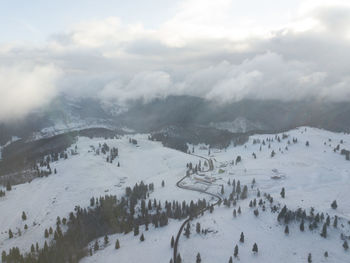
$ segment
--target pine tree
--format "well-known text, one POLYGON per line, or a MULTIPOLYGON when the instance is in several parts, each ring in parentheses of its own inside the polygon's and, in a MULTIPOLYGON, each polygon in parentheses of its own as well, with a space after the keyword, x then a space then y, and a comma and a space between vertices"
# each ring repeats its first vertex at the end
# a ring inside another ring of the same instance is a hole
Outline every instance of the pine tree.
POLYGON ((51 226, 49 229, 49 235, 53 234, 53 230, 51 226))
POLYGON ((232 255, 229 259, 229 263, 233 263, 232 255))
POLYGON ((9 229, 9 237, 10 239, 13 238, 13 234, 11 229, 9 229))
POLYGON ((303 233, 304 229, 304 220, 303 218, 300 224, 300 231, 302 231, 303 233))
POLYGON ((105 235, 104 239, 104 243, 106 246, 109 242, 109 239, 107 235, 105 235))
POLYGON ((238 211, 238 214, 241 214, 241 207, 239 206, 237 213, 238 211))
POLYGON ((337 208, 337 204, 336 200, 334 200, 331 205, 332 208, 335 209, 337 208))
POLYGON ((236 245, 234 249, 234 257, 237 258, 238 256, 238 251, 239 253, 238 249, 238 245, 236 245))
POLYGON ((241 233, 239 242, 240 241, 242 243, 244 243, 244 235, 242 231, 241 233))
POLYGON ((176 263, 181 263, 182 261, 180 254, 177 254, 176 261, 176 263))
POLYGON ((27 217, 24 211, 22 213, 22 219, 24 222, 27 218, 27 217))
POLYGON ((327 237, 327 225, 328 224, 324 223, 321 234, 320 235, 325 238, 327 237))
POLYGON ((312 261, 312 256, 310 252, 308 255, 308 263, 311 263, 312 261))
POLYGON ((6 261, 6 256, 7 258, 6 254, 5 250, 4 252, 3 250, 2 253, 1 261, 4 262, 6 261))
POLYGON ((134 236, 140 235, 139 234, 139 225, 136 224, 134 227, 134 236))
POLYGON ((142 233, 140 237, 140 241, 143 242, 145 239, 143 233, 142 233))
POLYGON ((282 198, 285 198, 285 188, 283 187, 280 194, 282 198))
POLYGON ((13 190, 12 189, 12 187, 10 183, 10 182, 7 182, 6 186, 6 190, 9 191, 13 190))
POLYGON ((119 241, 117 238, 115 245, 115 249, 119 249, 120 247, 119 241))
POLYGON ((175 247, 174 246, 174 236, 172 236, 171 241, 171 248, 175 247))
POLYGON ((236 217, 237 216, 236 209, 234 209, 233 212, 233 217, 236 217))
POLYGON ((256 243, 254 243, 252 250, 253 252, 257 253, 258 251, 258 247, 256 243))
POLYGON ((288 235, 289 233, 289 228, 287 224, 284 231, 284 233, 288 235))
POLYGON ((163 179, 161 184, 163 188, 165 185, 165 183, 163 179))
POLYGON ((188 222, 185 229, 185 231, 184 235, 188 238, 190 237, 190 225, 188 222))
POLYGON ((35 253, 35 248, 33 243, 31 246, 31 253, 35 253))
POLYGON ((199 234, 201 229, 200 223, 198 221, 196 225, 196 230, 197 234, 199 234))
POLYGON ((201 257, 199 251, 196 257, 196 263, 201 263, 201 257))
POLYGON ((94 251, 98 251, 99 249, 99 245, 97 240, 96 239, 94 246, 94 251))
POLYGON ((224 186, 222 184, 221 189, 221 195, 225 194, 224 193, 224 186))
POLYGON ((24 226, 25 231, 26 230, 28 229, 28 225, 26 223, 24 226))
POLYGON ((329 252, 325 251, 324 256, 326 258, 328 258, 328 253, 329 252))
POLYGON ((45 229, 44 233, 44 237, 47 238, 49 237, 49 233, 47 229, 45 229))
POLYGON ((348 247, 348 242, 345 240, 343 244, 343 248, 346 250, 348 250, 349 246, 348 247))
POLYGON ((338 221, 338 217, 336 216, 335 216, 333 224, 333 227, 337 228, 338 221))

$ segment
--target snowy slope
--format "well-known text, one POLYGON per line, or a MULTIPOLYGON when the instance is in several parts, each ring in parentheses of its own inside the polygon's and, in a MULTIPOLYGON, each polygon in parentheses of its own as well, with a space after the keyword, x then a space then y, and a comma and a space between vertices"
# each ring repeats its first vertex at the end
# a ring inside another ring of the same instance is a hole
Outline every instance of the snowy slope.
MULTIPOLYGON (((216 181, 212 186, 201 184, 194 175, 184 181, 188 185, 217 194, 223 184, 226 196, 231 192, 227 181, 237 180, 249 186, 255 177, 256 185, 252 191, 249 187, 248 199, 238 202, 237 207, 241 206, 243 214, 234 219, 232 215, 233 208, 221 206, 215 208, 212 214, 208 212, 192 222, 192 236, 188 239, 182 235, 179 244, 179 251, 184 262, 195 262, 195 255, 200 252, 203 262, 227 262, 233 253, 234 245, 239 244, 239 256, 240 262, 307 262, 308 253, 312 253, 313 262, 350 262, 350 252, 345 252, 339 237, 341 232, 350 236, 350 202, 350 162, 333 150, 339 143, 341 148, 350 149, 350 135, 303 127, 286 133, 289 137, 278 142, 273 135, 253 135, 245 145, 236 147, 231 146, 225 150, 211 149, 210 157, 214 160, 215 169, 205 174, 216 181), (339 217, 339 226, 336 230, 330 226, 327 239, 320 237, 320 227, 312 232, 306 228, 305 232, 300 232, 298 224, 290 223, 290 235, 284 235, 284 225, 277 222, 275 214, 271 214, 269 207, 256 218, 253 214, 253 209, 248 206, 249 201, 256 197, 257 187, 263 193, 270 193, 276 204, 286 205, 291 209, 303 208, 309 211, 314 206, 315 211, 339 217), (207 235, 194 233, 197 220, 203 227, 213 231, 207 235), (259 245, 259 252, 256 256, 251 251, 254 241, 259 245), (238 242, 242 230, 247 238, 243 245, 238 242), (243 161, 237 165, 230 164, 239 154, 243 161), (266 144, 260 151, 260 143, 253 144, 253 140, 265 140, 266 144), (329 206, 333 200, 337 200, 338 207, 335 211, 329 206), (280 198, 281 187, 286 188, 286 198, 280 198), (323 254, 327 250, 330 257, 325 261, 323 254), (269 148, 267 138, 273 138, 269 148), (277 180, 270 178, 277 175, 282 177, 277 180), (297 138, 299 143, 293 143, 292 138, 297 138), (272 159, 271 150, 277 153, 272 159), (258 158, 253 158, 253 151, 258 158), (306 146, 306 140, 310 145, 306 146)), ((131 186, 141 180, 155 184, 155 190, 150 197, 165 200, 196 200, 200 198, 212 199, 209 195, 189 190, 179 189, 175 183, 185 175, 186 162, 197 163, 200 158, 162 147, 159 143, 148 141, 146 135, 136 135, 138 146, 130 144, 127 137, 113 140, 79 138, 77 145, 79 154, 52 164, 52 168, 57 168, 58 174, 43 178, 39 178, 27 184, 19 185, 0 200, 0 211, 7 211, 0 215, 0 250, 7 250, 15 245, 27 251, 31 244, 37 241, 44 242, 44 229, 55 225, 56 216, 64 217, 78 205, 84 207, 88 206, 90 197, 108 194, 123 195, 126 186, 131 186), (118 168, 115 163, 106 163, 105 156, 90 152, 90 145, 96 146, 103 142, 119 148, 120 157, 116 160, 122 165, 118 168), (22 236, 9 239, 7 231, 10 227, 13 231, 18 227, 22 229, 22 236), (23 222, 20 217, 23 210, 27 213, 28 220, 23 222), (23 232, 24 223, 28 223, 29 229, 23 232), (161 187, 161 180, 165 180, 165 188, 161 187), (38 224, 32 227, 34 221, 38 224)), ((109 246, 83 259, 83 263, 96 262, 169 262, 173 252, 170 246, 171 236, 176 236, 178 229, 183 221, 169 220, 169 224, 165 227, 145 231, 142 225, 139 230, 145 234, 146 242, 141 242, 132 233, 111 235, 109 246), (118 238, 122 247, 118 250, 114 250, 114 243, 118 238)), ((197 145, 194 153, 208 158, 208 150, 202 145, 197 145)))

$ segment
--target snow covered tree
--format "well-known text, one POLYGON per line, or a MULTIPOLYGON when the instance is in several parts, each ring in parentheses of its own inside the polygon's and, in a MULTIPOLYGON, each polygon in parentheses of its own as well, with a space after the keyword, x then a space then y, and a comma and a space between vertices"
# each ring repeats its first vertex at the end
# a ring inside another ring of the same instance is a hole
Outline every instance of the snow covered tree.
POLYGON ((221 193, 223 196, 224 192, 224 186, 222 184, 221 189, 221 193))
POLYGON ((236 217, 237 216, 236 209, 234 209, 233 212, 233 217, 236 217))
POLYGON ((9 191, 13 190, 12 189, 12 187, 10 183, 10 182, 7 182, 6 186, 6 190, 9 191))
POLYGON ((229 262, 227 263, 233 263, 232 255, 229 259, 229 262))
POLYGON ((255 254, 256 253, 258 252, 258 247, 256 243, 254 243, 252 250, 255 254))
POLYGON ((282 198, 285 198, 285 188, 283 187, 280 194, 282 198))
POLYGON ((163 179, 161 184, 163 188, 165 185, 165 183, 163 179))
POLYGON ((196 257, 196 263, 201 263, 201 257, 199 251, 196 257))
POLYGON ((115 249, 119 249, 120 247, 119 241, 117 238, 115 245, 115 249))
POLYGON ((237 213, 238 211, 238 214, 241 214, 241 207, 239 206, 237 213))
POLYGON ((242 231, 241 233, 239 242, 240 241, 242 243, 244 243, 244 235, 242 231))
POLYGON ((104 243, 106 246, 109 242, 109 239, 107 235, 105 235, 104 239, 104 243))
POLYGON ((326 250, 324 253, 324 257, 327 258, 328 258, 328 252, 326 250))
POLYGON ((13 238, 13 234, 11 229, 10 228, 8 234, 9 232, 9 237, 10 239, 13 238))
POLYGON ((343 248, 346 250, 348 250, 349 246, 348 247, 348 242, 345 240, 343 244, 343 248))
POLYGON ((33 243, 31 246, 31 253, 35 253, 35 248, 33 243))
POLYGON ((142 235, 140 237, 140 241, 143 242, 145 240, 143 232, 142 235))

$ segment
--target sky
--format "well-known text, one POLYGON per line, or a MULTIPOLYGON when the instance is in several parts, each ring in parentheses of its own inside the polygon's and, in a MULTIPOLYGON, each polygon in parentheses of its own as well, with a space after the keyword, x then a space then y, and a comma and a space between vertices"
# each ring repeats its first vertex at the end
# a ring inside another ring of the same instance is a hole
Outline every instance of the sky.
POLYGON ((222 103, 228 103, 246 98, 257 99, 276 99, 289 101, 307 99, 334 101, 350 101, 350 1, 306 0, 248 0, 244 1, 230 0, 176 0, 120 1, 104 0, 46 1, 0 0, 0 122, 23 117, 32 111, 47 105, 57 96, 63 94, 75 97, 92 97, 122 105, 136 99, 146 102, 171 95, 191 95, 222 103))

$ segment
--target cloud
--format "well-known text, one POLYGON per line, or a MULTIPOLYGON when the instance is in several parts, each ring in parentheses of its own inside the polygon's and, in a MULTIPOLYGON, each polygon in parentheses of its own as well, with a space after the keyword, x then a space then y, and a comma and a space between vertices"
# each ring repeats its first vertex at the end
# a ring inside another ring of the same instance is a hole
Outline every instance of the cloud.
POLYGON ((55 83, 60 74, 60 70, 51 64, 43 65, 22 65, 24 64, 8 67, 1 66, 0 69, 0 117, 0 121, 7 121, 16 119, 24 116, 31 111, 50 102, 51 99, 56 95, 57 91, 55 83))
POLYGON ((1 118, 22 115, 46 102, 58 92, 76 96, 88 96, 97 97, 104 101, 111 101, 124 104, 132 100, 141 100, 147 102, 153 99, 179 94, 198 96, 211 100, 229 102, 247 98, 291 100, 314 99, 337 101, 350 101, 350 55, 348 51, 350 47, 350 5, 345 1, 304 1, 298 12, 290 17, 286 23, 268 24, 260 23, 259 19, 244 18, 232 15, 232 9, 239 15, 241 6, 235 1, 228 0, 212 1, 182 1, 174 16, 153 28, 145 28, 141 23, 133 24, 126 24, 117 17, 110 17, 99 20, 84 21, 71 27, 67 32, 60 32, 50 37, 45 45, 39 46, 0 45, 1 93, 7 95, 0 98, 4 101, 1 118), (26 100, 21 101, 22 106, 12 110, 17 98, 14 94, 29 94, 26 100), (22 61, 30 61, 31 66, 21 66, 22 61))

